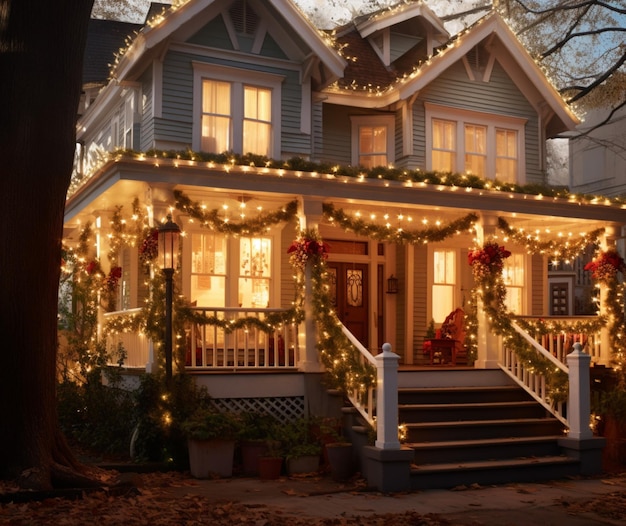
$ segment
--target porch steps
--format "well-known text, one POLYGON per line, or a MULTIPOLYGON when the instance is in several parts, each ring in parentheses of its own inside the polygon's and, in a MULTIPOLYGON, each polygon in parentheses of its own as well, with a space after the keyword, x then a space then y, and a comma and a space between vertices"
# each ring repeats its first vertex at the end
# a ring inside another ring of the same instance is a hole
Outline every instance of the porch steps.
MULTIPOLYGON (((576 475, 579 471, 578 461, 562 454, 557 440, 563 436, 563 425, 519 387, 511 384, 503 375, 494 382, 477 382, 484 385, 463 385, 460 375, 447 386, 409 387, 405 381, 398 394, 399 406, 399 422, 407 427, 407 440, 404 445, 414 450, 411 472, 411 489, 446 488, 475 484, 482 485, 554 479, 576 475)), ((416 377, 408 383, 415 385, 425 385, 433 382, 421 381, 416 377)))

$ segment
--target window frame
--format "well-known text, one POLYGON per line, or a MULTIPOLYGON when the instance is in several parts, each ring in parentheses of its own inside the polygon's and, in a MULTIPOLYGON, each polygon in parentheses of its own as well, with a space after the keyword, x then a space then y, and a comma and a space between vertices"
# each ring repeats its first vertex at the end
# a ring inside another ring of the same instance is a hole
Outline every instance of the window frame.
POLYGON ((394 146, 395 132, 395 115, 391 114, 385 115, 354 115, 350 117, 351 121, 351 161, 353 166, 360 166, 361 151, 360 150, 360 131, 361 127, 387 127, 386 153, 387 161, 386 166, 392 166, 395 162, 395 150, 394 146))
POLYGON ((202 139, 202 88, 204 79, 227 82, 231 84, 231 146, 233 152, 241 154, 248 153, 243 151, 244 97, 244 86, 255 87, 271 90, 271 143, 269 148, 270 158, 281 159, 281 114, 282 84, 285 79, 284 76, 252 70, 245 70, 231 67, 192 61, 193 73, 193 126, 192 141, 193 149, 200 151, 202 139))
POLYGON ((496 130, 514 131, 517 135, 517 176, 515 181, 500 181, 521 184, 526 183, 525 150, 525 126, 529 119, 519 117, 488 113, 448 107, 426 102, 425 106, 426 128, 426 170, 433 170, 433 120, 450 121, 456 123, 456 155, 455 164, 459 173, 464 173, 466 149, 465 144, 465 131, 466 125, 475 126, 483 126, 487 128, 486 158, 486 179, 495 179, 497 154, 496 143, 496 130), (463 166, 463 171, 458 169, 463 166))

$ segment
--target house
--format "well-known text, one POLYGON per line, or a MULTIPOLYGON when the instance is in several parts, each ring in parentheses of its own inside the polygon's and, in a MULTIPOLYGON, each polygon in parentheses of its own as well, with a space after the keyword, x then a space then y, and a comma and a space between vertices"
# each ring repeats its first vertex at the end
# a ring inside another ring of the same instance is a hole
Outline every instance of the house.
MULTIPOLYGON (((144 264, 154 237, 136 234, 171 217, 184 231, 176 284, 197 317, 179 333, 180 363, 216 396, 240 407, 263 402, 286 414, 329 409, 319 382, 323 370, 338 365, 336 374, 352 392, 377 389, 367 371, 353 372, 345 345, 358 349, 372 363, 395 360, 380 350, 389 343, 404 373, 431 362, 422 345, 431 319, 438 328, 457 307, 468 313, 468 368, 442 382, 459 386, 472 373, 485 373, 478 382, 484 386, 494 372, 532 392, 576 437, 575 451, 596 450, 586 425, 572 424, 574 409, 559 413, 534 377, 494 325, 494 315, 516 314, 516 329, 562 365, 573 341, 584 343, 594 365, 610 363, 608 329, 577 318, 560 318, 555 329, 545 328, 551 304, 567 305, 573 292, 570 287, 549 288, 548 263, 573 258, 594 242, 608 249, 620 237, 626 211, 611 202, 591 203, 578 196, 545 193, 545 139, 574 128, 579 121, 497 13, 489 13, 459 34, 452 35, 425 2, 407 2, 363 16, 331 32, 316 29, 290 0, 189 0, 154 15, 134 36, 100 86, 91 80, 77 125, 77 171, 66 202, 65 243, 77 247, 86 224, 92 225, 93 254, 106 272, 117 270, 109 312, 102 316, 102 324, 112 324, 127 350, 127 370, 153 370, 159 359, 159 348, 131 324, 149 294, 144 264), (505 248, 496 261, 505 297, 476 296, 477 277, 467 257, 489 244, 505 248), (324 259, 327 266, 299 265, 294 256, 324 259)), ((408 475, 408 460, 395 454, 400 444, 389 426, 379 431, 377 459, 408 475)), ((373 409, 373 397, 357 395, 354 402, 370 422, 383 420, 383 408, 373 409)), ((95 66, 102 44, 91 31, 86 64, 95 66)), ((400 390, 406 390, 409 376, 400 376, 400 390)))

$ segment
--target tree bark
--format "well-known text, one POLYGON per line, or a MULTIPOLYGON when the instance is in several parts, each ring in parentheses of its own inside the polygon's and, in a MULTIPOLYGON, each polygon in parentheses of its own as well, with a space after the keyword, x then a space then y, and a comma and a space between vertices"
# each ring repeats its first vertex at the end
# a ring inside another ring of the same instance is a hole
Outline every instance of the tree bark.
POLYGON ((58 0, 50 3, 37 0, 0 0, 0 175, 3 200, 0 209, 0 416, 0 477, 9 478, 20 476, 25 485, 41 489, 50 488, 55 480, 55 474, 64 471, 56 466, 76 469, 77 464, 63 447, 56 412, 57 303, 65 196, 70 181, 74 152, 76 116, 81 89, 82 67, 87 31, 93 0, 58 0))

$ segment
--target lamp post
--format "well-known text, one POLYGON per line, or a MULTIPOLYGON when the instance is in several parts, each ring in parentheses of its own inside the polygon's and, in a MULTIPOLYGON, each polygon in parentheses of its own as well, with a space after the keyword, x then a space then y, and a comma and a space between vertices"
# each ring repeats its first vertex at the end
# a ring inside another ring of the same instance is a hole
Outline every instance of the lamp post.
POLYGON ((159 227, 158 234, 158 263, 164 275, 166 287, 165 306, 165 364, 166 380, 169 384, 172 378, 172 326, 173 276, 176 266, 178 254, 180 229, 178 225, 172 221, 172 216, 168 213, 166 222, 159 227))

